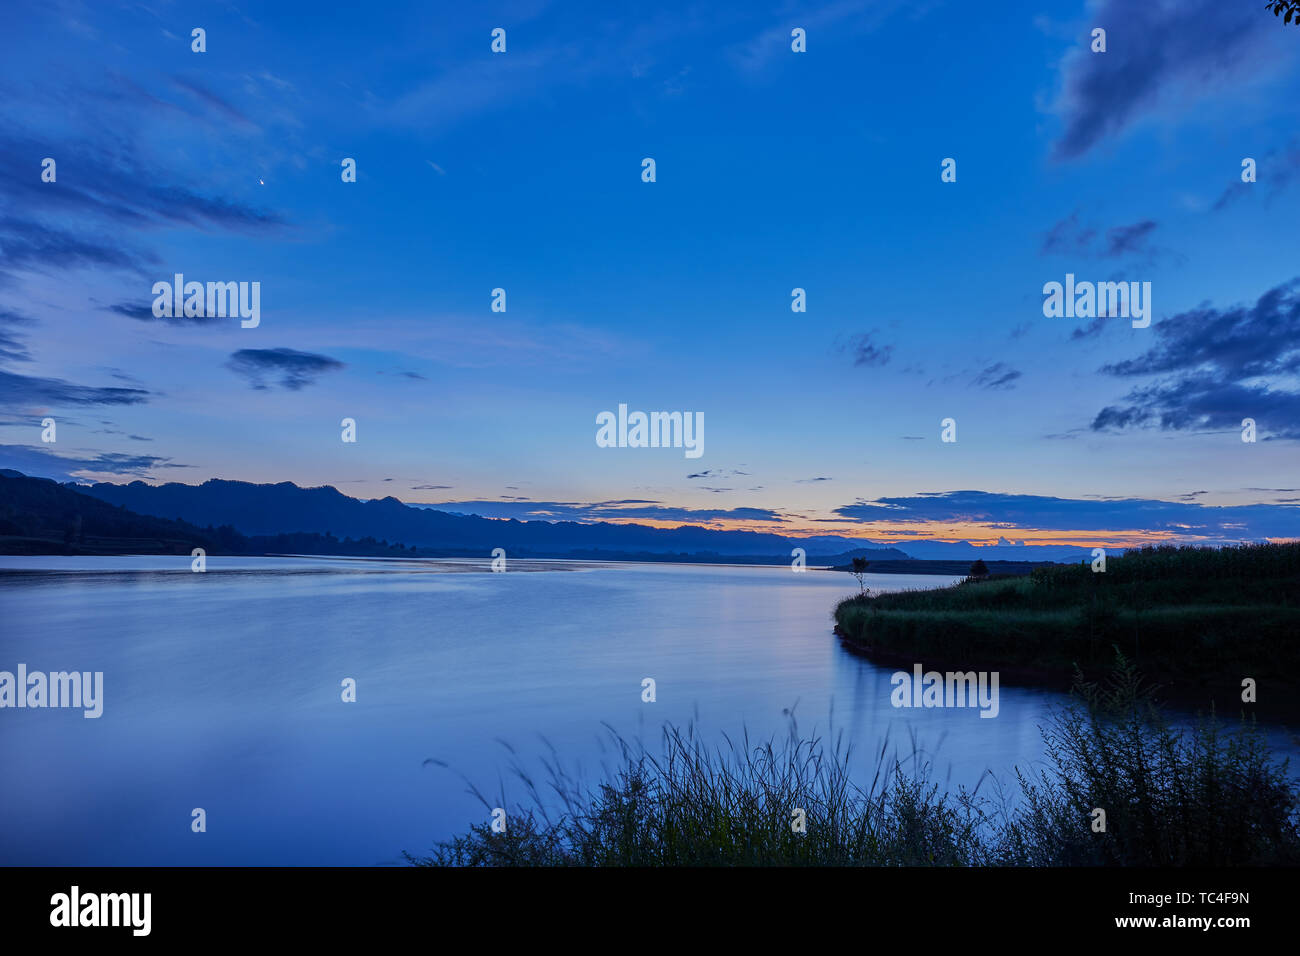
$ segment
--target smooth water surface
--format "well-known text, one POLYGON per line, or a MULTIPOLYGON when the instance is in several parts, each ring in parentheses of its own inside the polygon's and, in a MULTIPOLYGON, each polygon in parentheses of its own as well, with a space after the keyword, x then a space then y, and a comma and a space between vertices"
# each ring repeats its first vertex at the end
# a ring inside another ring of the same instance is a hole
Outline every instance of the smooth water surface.
MULTIPOLYGON (((751 738, 785 733, 791 706, 804 733, 833 726, 846 734, 868 779, 885 734, 904 755, 920 744, 943 782, 973 786, 986 769, 1008 778, 1013 765, 1035 767, 1042 756, 1038 725, 1059 694, 1002 686, 998 718, 981 718, 975 709, 896 709, 890 705, 891 672, 846 652, 832 633, 831 610, 858 586, 847 573, 789 568, 511 561, 506 573, 490 573, 487 561, 284 558, 208 559, 206 573, 192 573, 188 557, 4 557, 0 559, 0 670, 104 672, 104 715, 86 720, 80 710, 0 709, 0 863, 86 865, 189 864, 383 865, 488 818, 461 775, 495 797, 503 781, 510 804, 525 795, 510 773, 510 745, 527 765, 551 746, 588 776, 612 755, 601 721, 655 746, 662 722, 697 719, 705 736, 748 728, 751 738), (191 833, 192 809, 206 810, 207 832, 191 833), (642 679, 656 680, 657 702, 642 703, 642 679), (341 701, 343 679, 357 681, 356 703, 341 701)), ((872 575, 872 590, 946 586, 951 577, 872 575)))

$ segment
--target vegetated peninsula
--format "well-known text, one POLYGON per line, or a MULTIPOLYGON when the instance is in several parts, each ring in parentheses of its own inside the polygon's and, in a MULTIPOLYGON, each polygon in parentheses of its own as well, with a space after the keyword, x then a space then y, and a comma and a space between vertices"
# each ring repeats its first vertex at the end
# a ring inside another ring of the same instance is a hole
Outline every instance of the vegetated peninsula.
POLYGON ((1261 712, 1293 709, 1300 680, 1300 542, 1210 548, 1162 546, 1133 551, 1107 560, 1104 571, 1093 571, 1089 564, 1042 567, 1016 577, 970 577, 948 588, 849 597, 834 608, 835 631, 848 646, 884 663, 967 670, 999 669, 1005 677, 1068 686, 1077 667, 1087 676, 1106 670, 1117 648, 1150 679, 1167 686, 1170 696, 1213 702, 1226 713, 1237 713, 1252 680, 1261 712))

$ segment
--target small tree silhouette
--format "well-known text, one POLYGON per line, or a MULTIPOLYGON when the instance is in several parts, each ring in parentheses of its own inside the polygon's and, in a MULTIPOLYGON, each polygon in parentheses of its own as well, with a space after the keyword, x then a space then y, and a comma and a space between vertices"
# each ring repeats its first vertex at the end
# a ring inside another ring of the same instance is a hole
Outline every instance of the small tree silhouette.
POLYGON ((1284 23, 1294 23, 1300 26, 1300 0, 1269 0, 1265 7, 1271 9, 1275 16, 1283 17, 1284 23))
POLYGON ((973 578, 983 578, 989 575, 988 567, 982 559, 977 559, 971 566, 969 572, 969 576, 973 578))
POLYGON ((869 592, 865 587, 865 577, 869 563, 866 559, 859 557, 852 558, 852 573, 859 583, 860 589, 860 595, 864 596, 869 592))

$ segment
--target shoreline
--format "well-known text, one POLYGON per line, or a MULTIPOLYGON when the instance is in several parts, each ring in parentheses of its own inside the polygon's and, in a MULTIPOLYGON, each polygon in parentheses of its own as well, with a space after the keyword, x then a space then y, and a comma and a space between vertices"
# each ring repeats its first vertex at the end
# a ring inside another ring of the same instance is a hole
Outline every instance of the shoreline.
MULTIPOLYGON (((927 670, 960 671, 975 669, 969 663, 916 655, 864 643, 848 635, 837 622, 833 628, 833 632, 847 651, 879 665, 896 666, 904 665, 909 668, 916 663, 921 663, 927 670)), ((994 661, 980 661, 978 669, 998 672, 1001 678, 1014 684, 1052 689, 1068 693, 1073 685, 1072 678, 1053 669, 1028 667, 1017 663, 994 661)))
MULTIPOLYGON (((1191 716, 1209 714, 1212 709, 1221 721, 1231 723, 1243 717, 1300 733, 1300 688, 1293 684, 1275 686, 1283 692, 1273 696, 1266 704, 1254 703, 1248 712, 1232 687, 1231 708, 1217 700, 1212 685, 1203 683, 1180 690, 1171 675, 1151 674, 1139 666, 1146 685, 1157 703, 1164 708, 1191 716)), ((1053 669, 993 660, 957 661, 893 650, 860 642, 849 636, 835 623, 832 633, 846 652, 881 667, 898 667, 908 671, 919 662, 926 671, 975 671, 998 672, 1000 683, 1027 689, 1047 690, 1073 696, 1074 677, 1053 669)), ((1085 679, 1096 680, 1102 676, 1084 672, 1085 679)))

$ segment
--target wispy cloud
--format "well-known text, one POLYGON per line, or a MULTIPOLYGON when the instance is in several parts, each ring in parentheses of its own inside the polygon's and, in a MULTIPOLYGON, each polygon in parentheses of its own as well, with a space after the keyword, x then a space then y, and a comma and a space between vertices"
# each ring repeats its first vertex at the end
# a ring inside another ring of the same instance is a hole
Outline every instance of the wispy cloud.
POLYGON ((24 342, 25 336, 14 331, 14 327, 26 328, 35 324, 35 320, 24 314, 11 310, 0 310, 0 362, 24 362, 31 361, 31 356, 24 342))
POLYGON ((1001 361, 988 366, 979 372, 972 381, 973 385, 980 388, 992 390, 1007 389, 1013 388, 1015 380, 1022 376, 1021 372, 1008 366, 1001 361))
POLYGON ((731 469, 710 469, 704 471, 686 475, 687 479, 697 479, 710 478, 714 479, 735 477, 740 476, 750 476, 747 472, 731 469))
POLYGON ((315 383, 322 374, 344 368, 344 363, 324 355, 302 352, 285 348, 269 349, 242 349, 233 353, 226 364, 229 369, 247 380, 252 388, 261 390, 269 388, 268 380, 278 382, 281 387, 296 391, 315 383))
POLYGON ((225 120, 251 128, 256 129, 256 124, 241 111, 224 99, 195 80, 184 76, 174 75, 170 80, 175 86, 185 91, 216 112, 225 120))
POLYGON ((1064 126, 1052 152, 1057 159, 1068 160, 1083 156, 1104 140, 1119 135, 1161 107, 1186 105, 1210 93, 1222 93, 1258 73, 1274 22, 1254 3, 1224 3, 1219 0, 1102 0, 1090 7, 1089 22, 1107 29, 1107 52, 1094 54, 1083 39, 1066 56, 1061 66, 1063 84, 1055 107, 1064 126))
POLYGON ((109 405, 136 405, 148 401, 150 393, 144 389, 130 388, 85 386, 67 382, 61 379, 22 375, 0 370, 0 408, 17 411, 47 407, 109 405))
POLYGON ((766 26, 749 39, 728 49, 728 57, 744 73, 755 74, 767 69, 777 57, 791 52, 791 32, 796 26, 805 30, 809 50, 837 35, 856 35, 874 30, 901 5, 894 0, 841 0, 816 6, 805 3, 791 4, 779 13, 775 25, 766 26))
POLYGON ((146 477, 153 470, 163 468, 189 468, 194 466, 178 463, 167 457, 103 452, 85 456, 59 454, 42 447, 7 444, 0 444, 0 465, 30 475, 67 481, 87 475, 104 475, 134 477, 146 477))
POLYGON ((632 499, 597 502, 570 502, 515 500, 478 500, 441 502, 430 506, 450 512, 498 518, 514 518, 520 520, 563 520, 583 522, 645 520, 695 523, 721 521, 785 522, 785 517, 771 509, 743 507, 720 509, 706 509, 668 506, 657 502, 632 499))
POLYGON ((1151 326, 1157 343, 1138 357, 1103 366, 1102 372, 1116 377, 1167 376, 1160 381, 1133 389, 1122 404, 1104 408, 1091 423, 1094 431, 1152 425, 1171 430, 1205 430, 1240 429, 1243 418, 1254 418, 1268 438, 1300 439, 1300 392, 1286 390, 1275 383, 1300 375, 1300 281, 1299 277, 1265 292, 1253 305, 1219 309, 1207 305, 1166 318, 1151 326))
POLYGON ((1293 139, 1285 146, 1268 149, 1255 158, 1257 181, 1252 183, 1242 182, 1239 178, 1224 189, 1212 206, 1212 211, 1218 212, 1253 193, 1263 193, 1266 201, 1270 201, 1293 183, 1300 174, 1300 140, 1293 139))
POLYGON ((184 226, 249 233, 282 228, 287 222, 281 214, 225 197, 205 194, 176 182, 174 172, 157 168, 133 147, 122 142, 85 141, 63 144, 59 149, 59 180, 56 185, 43 183, 31 173, 31 165, 49 152, 50 145, 12 136, 0 137, 0 198, 11 200, 17 208, 40 209, 44 217, 66 216, 80 223, 88 218, 117 227, 148 228, 184 226))
POLYGON ((152 304, 146 304, 142 303, 120 303, 104 307, 104 311, 123 316, 142 322, 160 322, 170 325, 207 325, 231 323, 237 320, 233 317, 220 317, 207 315, 187 316, 183 314, 160 317, 154 315, 152 304))
POLYGON ((1082 224, 1077 210, 1053 225, 1044 235, 1040 249, 1042 254, 1104 259, 1138 256, 1151 260, 1164 251, 1151 244, 1151 237, 1158 227, 1157 221, 1147 219, 1112 227, 1102 232, 1098 227, 1082 224))
POLYGON ((852 356, 854 367, 881 367, 890 363, 894 350, 894 345, 881 343, 878 339, 879 331, 875 329, 868 332, 859 334, 850 338, 847 343, 839 346, 840 350, 848 352, 852 356))
POLYGON ((1257 540, 1267 537, 1300 537, 1300 508, 1287 505, 1263 504, 1236 506, 1211 506, 1195 503, 1133 498, 1094 500, 964 490, 868 499, 834 509, 839 516, 862 522, 975 524, 1007 529, 1114 532, 1141 530, 1194 538, 1198 537, 1224 541, 1257 540))

